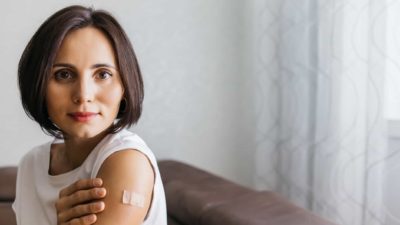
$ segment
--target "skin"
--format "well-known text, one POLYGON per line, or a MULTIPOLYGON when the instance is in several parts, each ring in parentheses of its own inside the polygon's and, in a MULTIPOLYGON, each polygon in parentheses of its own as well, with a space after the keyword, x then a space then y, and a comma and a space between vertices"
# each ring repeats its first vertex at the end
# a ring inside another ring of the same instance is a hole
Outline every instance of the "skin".
POLYGON ((69 225, 89 225, 95 223, 97 219, 97 215, 94 213, 98 213, 104 210, 104 202, 99 200, 106 196, 106 189, 102 187, 102 181, 99 177, 95 179, 85 179, 79 180, 67 187, 60 191, 59 199, 57 200, 55 205, 57 212, 57 216, 58 224, 69 225))
MULTIPOLYGON (((107 130, 116 118, 124 91, 120 76, 117 69, 115 55, 112 45, 104 34, 96 28, 87 27, 70 32, 64 39, 57 55, 52 71, 52 76, 48 83, 46 94, 47 109, 51 120, 62 130, 65 140, 63 144, 52 144, 51 149, 50 174, 55 175, 63 174, 80 166, 93 149, 107 134, 107 130), (81 112, 91 112, 90 116, 81 116, 81 112)), ((154 171, 147 157, 135 149, 126 149, 115 153, 105 160, 98 174, 98 179, 80 180, 60 191, 60 195, 56 204, 58 224, 110 224, 129 225, 142 223, 150 206, 154 181, 154 171), (145 199, 144 207, 125 205, 121 203, 123 189, 142 194, 145 199)))

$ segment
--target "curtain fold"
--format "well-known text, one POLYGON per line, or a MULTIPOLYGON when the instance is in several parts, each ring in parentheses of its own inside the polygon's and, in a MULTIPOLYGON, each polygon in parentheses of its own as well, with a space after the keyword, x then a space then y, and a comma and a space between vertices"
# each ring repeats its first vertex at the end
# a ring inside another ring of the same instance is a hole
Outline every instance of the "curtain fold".
POLYGON ((255 51, 257 55, 254 72, 258 85, 254 94, 265 96, 256 99, 258 124, 255 182, 258 188, 275 190, 290 198, 294 202, 340 224, 347 225, 364 225, 387 224, 384 210, 383 195, 384 169, 388 157, 387 144, 386 123, 383 113, 385 74, 385 51, 381 46, 386 46, 385 29, 387 21, 385 12, 387 1, 347 0, 324 1, 320 0, 269 0, 267 1, 254 1, 255 18, 255 51))

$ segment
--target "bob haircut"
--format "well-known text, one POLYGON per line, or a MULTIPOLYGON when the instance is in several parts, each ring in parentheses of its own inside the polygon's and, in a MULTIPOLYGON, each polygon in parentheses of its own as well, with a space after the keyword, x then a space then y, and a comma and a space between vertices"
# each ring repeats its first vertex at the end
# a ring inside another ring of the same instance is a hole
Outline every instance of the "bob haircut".
POLYGON ((112 44, 116 58, 118 70, 121 77, 124 93, 123 99, 121 102, 116 122, 111 125, 109 132, 114 133, 125 127, 129 127, 134 124, 139 120, 142 110, 142 105, 144 94, 142 77, 138 63, 132 46, 126 34, 114 17, 105 11, 75 5, 61 9, 46 20, 39 28, 30 40, 23 53, 19 62, 18 69, 18 79, 21 96, 22 105, 27 115, 32 119, 38 122, 44 132, 52 136, 58 137, 62 137, 62 132, 49 118, 47 110, 46 97, 46 90, 48 82, 51 77, 51 72, 55 58, 63 40, 68 33, 74 30, 90 26, 98 29, 103 32, 112 44))

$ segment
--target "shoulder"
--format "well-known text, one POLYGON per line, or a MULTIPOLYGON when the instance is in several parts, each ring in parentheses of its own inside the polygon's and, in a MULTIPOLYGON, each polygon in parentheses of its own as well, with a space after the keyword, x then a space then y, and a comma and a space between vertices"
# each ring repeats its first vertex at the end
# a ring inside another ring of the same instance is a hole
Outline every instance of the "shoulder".
POLYGON ((98 160, 96 164, 99 167, 95 176, 103 179, 103 184, 107 191, 105 200, 106 208, 99 216, 96 224, 141 224, 145 217, 151 204, 157 168, 153 163, 154 159, 150 150, 140 137, 128 131, 124 130, 112 135, 103 143, 104 147, 100 150, 98 160), (130 204, 136 201, 124 203, 125 193, 133 193, 140 201, 135 204, 130 204))
POLYGON ((100 154, 103 158, 98 174, 105 175, 109 173, 118 174, 118 177, 126 176, 130 176, 134 175, 138 173, 142 174, 148 172, 151 177, 154 177, 154 170, 153 166, 154 160, 154 156, 143 140, 137 135, 127 130, 123 130, 118 133, 114 135, 108 146, 104 148, 104 153, 100 154))
MULTIPOLYGON (((156 163, 156 159, 154 155, 150 149, 142 139, 137 135, 127 130, 121 130, 120 132, 107 136, 105 140, 101 144, 96 155, 94 163, 92 168, 92 172, 91 176, 94 177, 96 176, 105 160, 112 155, 122 150, 135 150, 135 153, 131 153, 137 155, 139 151, 143 155, 147 157, 147 158, 153 166, 153 167, 157 167, 156 163)), ((129 154, 128 152, 123 154, 129 154)))
POLYGON ((43 160, 43 156, 44 157, 49 154, 49 146, 52 144, 49 142, 42 144, 34 147, 26 153, 25 154, 21 159, 19 163, 19 167, 21 168, 21 167, 33 164, 37 160, 43 160))
POLYGON ((112 142, 117 145, 128 146, 126 145, 135 146, 135 149, 140 148, 139 150, 141 151, 145 151, 146 152, 151 150, 149 148, 143 139, 136 134, 130 131, 124 129, 114 135, 112 142))
POLYGON ((134 149, 125 149, 114 153, 107 158, 103 163, 97 175, 97 176, 107 180, 103 182, 106 186, 108 181, 109 181, 108 185, 111 185, 112 188, 121 188, 118 190, 122 191, 122 188, 133 189, 143 191, 147 191, 146 189, 142 189, 143 186, 152 190, 153 188, 155 173, 153 167, 150 161, 147 156, 140 152, 134 149))
POLYGON ((20 188, 32 187, 34 184, 37 177, 36 175, 40 174, 43 170, 46 171, 48 164, 49 151, 50 142, 37 146, 33 148, 24 155, 20 160, 18 165, 17 176, 17 194, 20 188))
POLYGON ((146 155, 134 149, 126 149, 114 153, 107 158, 102 165, 97 176, 103 179, 103 184, 107 191, 107 195, 104 201, 107 207, 103 213, 98 217, 98 224, 108 224, 112 222, 117 222, 114 224, 141 224, 149 210, 152 200, 153 189, 155 181, 155 174, 152 165, 146 155), (133 197, 126 200, 126 193, 133 197))
POLYGON ((101 167, 99 172, 107 172, 107 171, 115 173, 117 170, 122 169, 131 173, 140 172, 145 172, 147 168, 152 170, 152 164, 147 156, 140 151, 136 149, 130 148, 122 149, 114 152, 104 160, 101 167))

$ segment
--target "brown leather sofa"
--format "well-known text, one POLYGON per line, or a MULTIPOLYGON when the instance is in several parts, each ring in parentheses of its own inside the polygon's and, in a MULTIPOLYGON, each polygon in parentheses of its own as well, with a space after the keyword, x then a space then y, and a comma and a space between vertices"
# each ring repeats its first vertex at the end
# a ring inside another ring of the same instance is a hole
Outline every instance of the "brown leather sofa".
MULTIPOLYGON (((255 191, 236 184, 207 172, 193 167, 187 164, 170 160, 164 160, 159 162, 159 166, 164 185, 167 200, 168 220, 168 225, 335 225, 307 211, 294 205, 277 194, 269 191, 255 191)), ((0 170, 0 225, 15 225, 15 219, 12 211, 11 206, 15 193, 15 185, 16 167, 2 167, 0 170)))
POLYGON ((16 167, 1 167, 0 170, 0 225, 15 225, 16 223, 14 214, 11 205, 14 199, 15 195, 15 191, 16 177, 17 171, 16 167))

